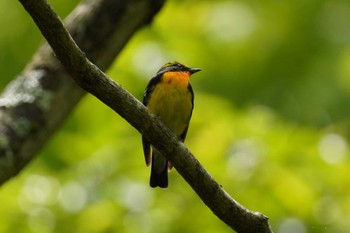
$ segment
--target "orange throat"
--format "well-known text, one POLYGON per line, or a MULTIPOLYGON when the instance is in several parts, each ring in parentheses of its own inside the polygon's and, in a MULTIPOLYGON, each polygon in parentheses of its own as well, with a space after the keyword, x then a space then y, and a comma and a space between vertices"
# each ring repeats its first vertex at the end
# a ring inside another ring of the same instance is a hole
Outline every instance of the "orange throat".
POLYGON ((164 84, 168 84, 173 85, 180 87, 187 87, 189 83, 190 77, 190 73, 188 72, 166 72, 163 76, 162 81, 164 84))

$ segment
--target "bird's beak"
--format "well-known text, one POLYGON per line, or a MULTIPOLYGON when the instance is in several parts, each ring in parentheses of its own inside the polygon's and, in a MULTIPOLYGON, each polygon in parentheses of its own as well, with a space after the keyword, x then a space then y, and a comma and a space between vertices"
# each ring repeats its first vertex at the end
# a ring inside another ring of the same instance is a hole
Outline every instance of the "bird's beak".
POLYGON ((199 68, 189 68, 190 75, 191 74, 193 74, 200 71, 202 70, 199 68))

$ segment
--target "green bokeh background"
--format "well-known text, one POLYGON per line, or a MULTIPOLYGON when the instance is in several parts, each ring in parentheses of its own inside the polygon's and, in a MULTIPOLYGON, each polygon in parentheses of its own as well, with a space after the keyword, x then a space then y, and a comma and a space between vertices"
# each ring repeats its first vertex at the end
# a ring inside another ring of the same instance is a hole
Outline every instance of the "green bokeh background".
MULTIPOLYGON (((189 1, 169 0, 152 25, 138 32, 106 73, 139 99, 150 77, 167 61, 177 60, 190 66, 203 68, 201 72, 193 76, 192 83, 195 93, 195 106, 186 144, 219 183, 238 201, 250 209, 267 214, 275 233, 344 233, 350 230, 350 165, 349 161, 350 117, 350 2, 346 0, 279 1, 275 0, 253 1, 189 1)), ((60 130, 24 171, 0 188, 0 232, 20 233, 24 232, 43 233, 80 232, 84 233, 111 232, 142 233, 185 232, 231 232, 201 201, 175 170, 170 173, 170 185, 168 189, 152 189, 148 187, 149 170, 144 163, 139 133, 111 110, 89 94, 81 102, 60 130)), ((0 90, 4 88, 24 67, 43 40, 39 32, 18 1, 0 1, 0 90)), ((76 0, 49 1, 63 19, 76 4, 76 0)))

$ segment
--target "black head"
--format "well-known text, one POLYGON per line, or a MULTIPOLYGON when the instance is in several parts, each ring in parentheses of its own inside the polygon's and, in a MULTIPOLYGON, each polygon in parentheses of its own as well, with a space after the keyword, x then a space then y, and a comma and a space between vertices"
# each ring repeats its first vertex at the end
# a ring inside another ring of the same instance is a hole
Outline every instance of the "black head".
POLYGON ((190 68, 178 62, 169 62, 162 66, 158 72, 157 71, 157 75, 166 73, 167 72, 190 72, 190 75, 202 70, 199 68, 190 68))

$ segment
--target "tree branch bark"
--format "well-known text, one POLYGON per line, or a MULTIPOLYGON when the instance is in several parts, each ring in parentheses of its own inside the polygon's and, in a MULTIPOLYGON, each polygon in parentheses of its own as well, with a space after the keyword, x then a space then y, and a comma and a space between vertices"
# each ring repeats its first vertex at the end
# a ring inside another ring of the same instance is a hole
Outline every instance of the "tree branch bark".
MULTIPOLYGON (((50 137, 59 127, 86 92, 77 85, 67 73, 55 56, 48 44, 44 44, 38 51, 22 73, 13 81, 9 84, 0 98, 0 185, 16 174, 33 159, 43 145, 48 141, 50 137)), ((133 34, 141 27, 149 23, 162 6, 165 0, 91 0, 80 3, 65 21, 66 26, 77 43, 84 51, 88 58, 104 70, 110 65, 133 34)), ((53 30, 61 27, 53 22, 50 26, 53 30)), ((33 6, 39 6, 36 1, 32 1, 33 6)), ((41 12, 51 10, 42 7, 41 12)))
MULTIPOLYGON (((141 133, 169 159, 178 171, 191 186, 210 209, 222 220, 233 229, 240 233, 264 232, 272 232, 268 224, 267 218, 259 213, 253 212, 246 209, 230 197, 222 188, 209 174, 182 143, 155 117, 149 113, 142 103, 141 103, 107 76, 92 63, 87 58, 85 55, 74 42, 55 13, 52 10, 45 0, 19 0, 31 16, 55 52, 55 54, 75 81, 85 90, 94 95, 124 118, 141 133)), ((40 124, 40 119, 35 119, 40 124)))

